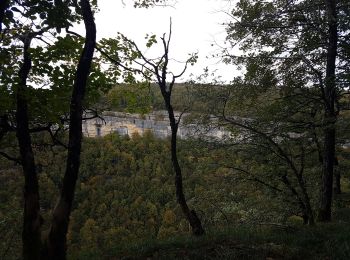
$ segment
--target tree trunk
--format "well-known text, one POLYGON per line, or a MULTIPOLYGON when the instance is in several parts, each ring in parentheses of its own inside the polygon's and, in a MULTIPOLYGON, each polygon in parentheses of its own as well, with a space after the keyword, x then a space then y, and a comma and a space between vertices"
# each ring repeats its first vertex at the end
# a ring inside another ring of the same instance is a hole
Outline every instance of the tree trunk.
MULTIPOLYGON (((298 192, 293 186, 286 175, 282 176, 282 181, 296 198, 298 202, 302 215, 303 221, 305 225, 309 224, 310 225, 314 225, 314 217, 309 198, 306 190, 303 191, 303 198, 300 196, 298 192), (306 195, 305 197, 305 193, 306 191, 306 195)), ((299 174, 297 174, 298 182, 299 180, 299 174)), ((299 185, 300 187, 300 182, 299 185)))
POLYGON ((82 135, 82 121, 83 109, 82 104, 84 97, 86 88, 87 80, 89 74, 96 42, 96 29, 93 16, 90 5, 88 0, 81 0, 80 2, 83 18, 85 24, 86 32, 85 45, 78 64, 73 91, 71 99, 70 110, 69 140, 67 162, 63 183, 59 200, 53 212, 53 217, 46 244, 45 252, 43 250, 43 256, 49 259, 66 259, 66 237, 68 229, 70 215, 74 198, 75 187, 79 171, 82 135))
POLYGON ((325 222, 331 221, 332 198, 333 184, 334 157, 335 155, 335 137, 336 133, 335 128, 336 117, 335 108, 336 91, 335 80, 335 74, 338 36, 337 33, 337 21, 336 0, 326 0, 328 15, 328 42, 327 53, 326 76, 324 93, 325 113, 325 121, 327 125, 324 131, 323 167, 321 189, 319 210, 318 211, 318 221, 325 222))
POLYGON ((20 150, 21 161, 25 180, 24 187, 24 202, 23 225, 22 235, 23 251, 22 250, 23 259, 39 259, 41 244, 41 231, 42 219, 40 214, 39 193, 38 181, 34 157, 31 144, 31 138, 29 130, 28 105, 26 91, 26 84, 29 73, 31 69, 31 59, 28 51, 31 43, 31 39, 28 35, 24 40, 24 46, 23 63, 19 72, 20 81, 17 88, 17 93, 16 97, 17 105, 16 117, 17 129, 16 133, 20 150))
MULTIPOLYGON (((335 167, 334 170, 334 178, 335 176, 334 183, 334 193, 337 194, 341 194, 341 177, 338 167, 335 167)), ((334 165, 337 166, 338 166, 338 160, 336 156, 335 158, 334 165)))
POLYGON ((315 224, 314 213, 311 206, 310 199, 308 193, 306 189, 305 183, 303 179, 302 175, 299 174, 298 177, 298 182, 304 199, 304 203, 306 212, 308 218, 308 222, 305 224, 313 225, 315 224))
POLYGON ((332 192, 333 188, 333 171, 335 143, 335 129, 329 129, 325 131, 325 143, 323 167, 323 171, 321 187, 320 204, 318 214, 318 220, 321 222, 326 222, 331 221, 332 195, 333 196, 332 192))
POLYGON ((202 226, 201 222, 194 210, 190 210, 187 204, 185 196, 183 191, 182 176, 181 168, 180 167, 177 156, 177 137, 178 125, 175 118, 173 109, 170 103, 170 97, 169 100, 166 104, 167 109, 172 133, 171 134, 171 153, 172 163, 174 168, 175 174, 175 180, 176 194, 177 200, 187 220, 190 224, 192 231, 193 235, 199 236, 204 234, 204 230, 202 226))

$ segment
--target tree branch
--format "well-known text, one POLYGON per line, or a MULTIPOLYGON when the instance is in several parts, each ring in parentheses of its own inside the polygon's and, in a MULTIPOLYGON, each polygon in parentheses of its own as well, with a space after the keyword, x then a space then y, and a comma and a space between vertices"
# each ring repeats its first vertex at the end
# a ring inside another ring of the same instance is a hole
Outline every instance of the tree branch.
POLYGON ((21 165, 21 160, 20 158, 16 158, 11 156, 4 152, 0 151, 0 155, 8 160, 13 161, 14 161, 16 164, 21 165))

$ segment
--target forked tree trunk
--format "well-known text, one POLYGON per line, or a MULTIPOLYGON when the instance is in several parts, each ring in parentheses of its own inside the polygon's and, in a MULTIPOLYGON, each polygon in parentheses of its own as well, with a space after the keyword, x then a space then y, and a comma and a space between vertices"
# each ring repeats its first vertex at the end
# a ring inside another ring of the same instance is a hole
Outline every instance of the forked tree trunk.
POLYGON ((325 121, 327 124, 324 131, 323 167, 320 200, 318 215, 318 221, 325 222, 331 221, 331 218, 333 183, 334 159, 335 155, 335 138, 336 134, 335 127, 336 118, 335 107, 336 92, 335 79, 335 74, 338 38, 337 31, 337 19, 336 0, 326 0, 328 16, 328 42, 327 53, 326 74, 324 95, 325 111, 325 121))
POLYGON ((176 120, 171 102, 172 92, 175 80, 183 75, 187 68, 188 60, 181 74, 177 75, 172 74, 172 78, 171 82, 167 84, 166 80, 167 80, 169 57, 169 48, 172 31, 171 19, 170 24, 169 36, 167 40, 165 38, 165 33, 162 38, 164 53, 158 62, 154 63, 152 60, 148 60, 139 50, 137 46, 133 43, 143 60, 153 68, 151 70, 157 79, 157 83, 160 89, 166 109, 167 110, 171 129, 171 159, 175 174, 175 185, 177 202, 178 202, 184 215, 191 227, 193 235, 198 236, 205 234, 200 220, 194 210, 190 210, 187 204, 186 198, 183 191, 182 173, 177 156, 177 134, 178 128, 181 118, 176 120))
POLYGON ((80 161, 82 134, 82 120, 83 110, 82 103, 84 98, 88 76, 90 71, 94 50, 96 43, 96 29, 93 16, 89 2, 89 0, 81 0, 80 3, 86 31, 85 45, 78 64, 73 91, 71 99, 70 110, 69 140, 67 162, 63 183, 59 200, 53 212, 52 223, 48 235, 43 256, 48 259, 66 259, 66 238, 72 206, 74 198, 75 187, 78 176, 80 161))
POLYGON ((23 63, 19 72, 20 81, 17 87, 17 93, 16 97, 17 105, 16 118, 17 130, 16 134, 20 150, 21 160, 25 180, 24 187, 24 208, 23 219, 22 242, 23 249, 22 253, 23 259, 39 259, 41 244, 41 232, 42 218, 40 214, 39 193, 38 181, 34 157, 31 144, 31 138, 29 130, 28 105, 26 90, 27 79, 31 68, 31 60, 29 52, 31 41, 30 35, 24 39, 23 58, 23 63))

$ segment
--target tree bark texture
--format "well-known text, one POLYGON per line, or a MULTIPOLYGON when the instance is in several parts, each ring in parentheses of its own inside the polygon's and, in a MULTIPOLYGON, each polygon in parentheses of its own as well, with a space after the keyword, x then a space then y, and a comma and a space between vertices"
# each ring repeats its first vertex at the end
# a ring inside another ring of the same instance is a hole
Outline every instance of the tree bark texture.
MULTIPOLYGON (((334 170, 334 193, 337 194, 341 194, 341 175, 339 170, 338 167, 335 167, 334 170)), ((338 166, 339 164, 337 157, 335 157, 334 166, 338 166)))
POLYGON ((325 87, 324 91, 325 95, 325 121, 327 125, 324 130, 324 138, 323 161, 322 179, 318 215, 318 221, 323 222, 331 221, 331 216, 332 202, 334 161, 335 155, 335 141, 336 133, 335 129, 336 115, 335 108, 336 92, 335 75, 338 39, 337 26, 337 19, 336 0, 326 0, 328 15, 328 38, 327 55, 326 72, 325 87))
POLYGON ((88 0, 81 0, 80 4, 86 31, 86 35, 84 48, 79 61, 75 77, 75 81, 71 98, 70 111, 69 140, 67 162, 63 183, 59 200, 53 212, 53 217, 47 240, 46 251, 44 253, 48 259, 66 259, 66 236, 68 229, 70 215, 74 198, 75 187, 78 175, 80 164, 80 159, 82 136, 82 124, 83 104, 88 76, 90 71, 94 50, 96 43, 96 28, 92 11, 88 0))
POLYGON ((21 162, 23 170, 25 182, 24 185, 24 208, 23 219, 22 242, 22 250, 23 259, 39 259, 41 244, 41 231, 42 219, 40 213, 39 194, 38 179, 35 164, 34 155, 32 149, 30 132, 29 131, 28 104, 26 90, 27 79, 31 68, 31 60, 29 50, 31 42, 31 38, 28 36, 24 38, 23 59, 23 63, 18 74, 20 79, 17 89, 16 100, 17 98, 17 105, 16 118, 17 130, 16 134, 20 150, 21 162))

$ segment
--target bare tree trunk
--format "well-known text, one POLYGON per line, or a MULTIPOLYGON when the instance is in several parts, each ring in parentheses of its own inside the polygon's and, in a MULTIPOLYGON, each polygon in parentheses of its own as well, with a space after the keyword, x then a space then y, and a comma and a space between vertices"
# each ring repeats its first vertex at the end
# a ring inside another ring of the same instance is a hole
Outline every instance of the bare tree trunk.
POLYGON ((26 94, 26 84, 29 73, 31 69, 31 60, 29 52, 31 41, 30 36, 26 36, 24 40, 23 57, 23 63, 19 71, 20 83, 18 84, 16 97, 17 101, 16 121, 17 125, 17 137, 20 150, 21 160, 25 180, 24 189, 24 202, 23 225, 22 237, 23 249, 23 259, 39 259, 41 244, 41 231, 42 219, 40 215, 39 192, 38 181, 34 157, 31 144, 31 138, 29 130, 28 105, 26 94))
POLYGON ((331 215, 332 201, 333 193, 332 195, 333 185, 333 173, 334 167, 333 167, 335 139, 335 129, 329 129, 325 131, 325 143, 323 167, 323 171, 321 187, 320 202, 318 214, 318 221, 322 222, 326 222, 331 221, 331 215))
POLYGON ((301 192, 304 198, 305 207, 308 218, 308 222, 304 224, 314 225, 315 223, 314 213, 312 209, 310 199, 308 193, 306 189, 305 183, 303 178, 299 173, 298 177, 298 181, 301 192))
POLYGON ((181 168, 178 161, 177 154, 177 138, 178 124, 176 121, 174 114, 173 109, 170 103, 170 97, 168 103, 166 100, 166 105, 169 117, 172 134, 171 135, 171 154, 172 162, 175 173, 175 180, 176 194, 177 200, 186 218, 190 224, 192 231, 193 235, 199 236, 204 234, 204 230, 202 226, 201 222, 194 210, 190 210, 187 204, 185 196, 183 191, 182 176, 181 168))
MULTIPOLYGON (((163 98, 163 100, 167 110, 171 129, 171 155, 172 163, 175 173, 175 184, 177 200, 184 214, 192 229, 193 235, 200 235, 204 234, 204 230, 201 224, 201 222, 194 210, 190 210, 187 204, 183 189, 181 168, 178 161, 177 154, 177 137, 178 125, 181 119, 176 120, 171 102, 171 97, 174 84, 176 79, 182 76, 185 72, 189 63, 193 60, 194 56, 186 61, 183 71, 177 75, 168 72, 169 56, 169 49, 172 31, 171 19, 170 24, 169 37, 165 40, 165 33, 161 39, 163 44, 164 52, 162 56, 158 59, 149 59, 145 57, 134 41, 128 40, 127 41, 135 50, 139 54, 139 58, 145 62, 141 70, 129 68, 128 65, 124 65, 118 60, 114 59, 107 54, 100 52, 103 54, 111 61, 130 72, 135 72, 140 73, 148 79, 149 79, 150 75, 142 71, 145 69, 153 75, 151 76, 155 76, 163 98), (171 81, 167 84, 167 75, 169 74, 173 75, 171 81)), ((140 63, 136 62, 139 66, 140 63)))
POLYGON ((88 0, 81 0, 80 2, 83 18, 85 24, 86 32, 85 45, 78 64, 73 91, 71 99, 70 112, 70 125, 67 164, 60 196, 59 200, 53 212, 53 217, 46 244, 46 247, 43 256, 49 259, 66 259, 66 239, 73 200, 74 200, 75 187, 78 176, 80 161, 82 134, 82 119, 83 109, 82 104, 84 97, 86 88, 87 80, 89 74, 96 42, 96 29, 93 16, 90 5, 88 0))
MULTIPOLYGON (((335 176, 334 183, 334 193, 337 194, 341 194, 341 175, 339 171, 338 167, 335 167, 334 172, 334 178, 335 176)), ((335 158, 334 165, 337 166, 339 165, 338 160, 336 156, 335 158)))
POLYGON ((333 184, 334 156, 335 158, 335 138, 336 134, 335 127, 336 118, 335 107, 336 92, 335 79, 335 74, 338 38, 337 31, 337 21, 336 0, 326 0, 328 15, 328 28, 329 32, 327 52, 326 77, 324 93, 325 99, 324 101, 325 105, 325 121, 327 125, 324 131, 323 167, 321 188, 320 201, 318 213, 318 221, 325 222, 331 221, 331 217, 333 184))

